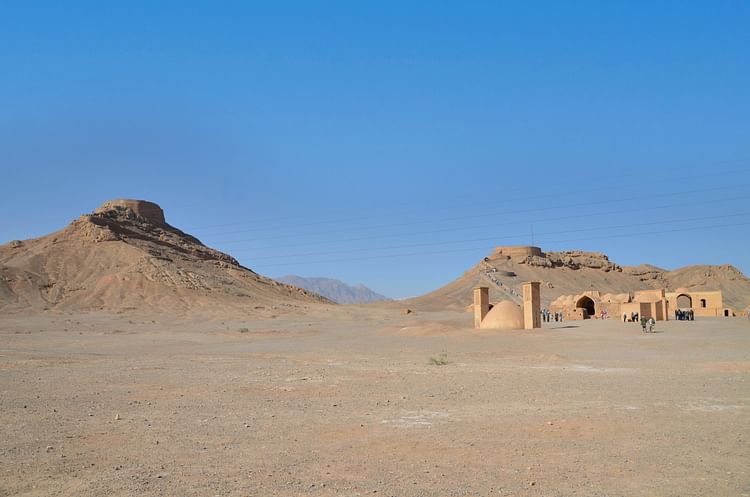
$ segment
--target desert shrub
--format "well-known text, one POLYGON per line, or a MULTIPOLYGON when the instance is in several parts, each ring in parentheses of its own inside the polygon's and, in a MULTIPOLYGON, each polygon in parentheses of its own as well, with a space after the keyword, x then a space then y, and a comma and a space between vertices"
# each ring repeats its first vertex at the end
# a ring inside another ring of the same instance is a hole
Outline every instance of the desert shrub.
POLYGON ((429 364, 432 365, 441 366, 446 365, 449 363, 447 353, 443 352, 437 356, 430 357, 429 360, 429 364))

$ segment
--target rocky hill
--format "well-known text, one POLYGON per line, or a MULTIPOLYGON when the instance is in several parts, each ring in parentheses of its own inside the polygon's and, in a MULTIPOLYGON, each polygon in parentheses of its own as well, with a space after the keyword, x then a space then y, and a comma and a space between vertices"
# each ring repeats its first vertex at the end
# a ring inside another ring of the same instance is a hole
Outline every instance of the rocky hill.
POLYGON ((155 203, 133 200, 108 201, 90 214, 83 215, 62 230, 40 238, 13 242, 0 246, 0 308, 5 312, 16 310, 90 311, 99 310, 122 312, 139 310, 166 313, 221 315, 244 315, 271 314, 290 308, 330 302, 316 294, 263 277, 242 266, 231 256, 205 246, 198 239, 167 224, 162 209, 155 203))
POLYGON ((306 290, 317 293, 335 302, 342 304, 363 304, 387 300, 389 298, 380 294, 361 284, 355 286, 351 286, 339 280, 335 279, 320 277, 309 277, 307 278, 294 275, 288 275, 280 278, 275 278, 280 282, 306 289, 306 290))
POLYGON ((539 247, 498 247, 495 251, 452 282, 432 292, 405 302, 409 306, 427 309, 464 308, 472 302, 472 289, 477 286, 486 286, 490 288, 490 301, 497 301, 506 299, 520 301, 521 284, 526 281, 542 281, 542 302, 545 306, 561 295, 576 294, 588 290, 598 290, 604 293, 632 293, 636 291, 654 288, 665 288, 669 291, 681 288, 696 290, 722 290, 725 305, 741 310, 750 305, 750 280, 731 265, 712 266, 706 265, 696 265, 670 271, 646 264, 632 267, 621 266, 613 262, 604 254, 580 251, 568 251, 543 253, 539 247))

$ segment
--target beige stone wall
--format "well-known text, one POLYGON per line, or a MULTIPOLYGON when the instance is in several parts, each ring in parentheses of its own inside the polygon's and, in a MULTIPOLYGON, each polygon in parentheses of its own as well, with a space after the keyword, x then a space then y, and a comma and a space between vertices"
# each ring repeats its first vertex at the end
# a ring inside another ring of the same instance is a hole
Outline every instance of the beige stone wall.
POLYGON ((576 304, 584 297, 590 298, 594 303, 594 315, 588 317, 595 319, 601 318, 602 311, 605 311, 608 318, 622 320, 623 313, 627 313, 629 317, 632 312, 636 312, 640 315, 660 321, 669 319, 669 313, 670 305, 663 289, 637 292, 631 302, 627 302, 623 295, 616 299, 600 295, 599 291, 593 290, 584 292, 571 298, 560 298, 549 307, 552 312, 562 312, 565 318, 569 320, 580 320, 586 318, 583 309, 576 308, 576 304))
POLYGON ((474 328, 480 328, 482 321, 488 313, 489 309, 489 287, 478 287, 474 289, 474 328))
POLYGON ((492 255, 492 258, 498 257, 513 258, 521 258, 529 256, 542 256, 543 254, 540 247, 528 246, 502 246, 496 248, 492 255))
POLYGON ((149 201, 128 199, 116 199, 105 202, 94 212, 105 212, 112 209, 118 208, 126 208, 131 210, 136 214, 144 218, 161 223, 166 223, 164 213, 159 205, 149 201))
MULTIPOLYGON (((691 307, 695 316, 710 317, 720 317, 725 316, 725 308, 723 305, 723 297, 721 291, 690 291, 678 289, 676 292, 668 292, 666 296, 669 312, 674 313, 674 309, 680 308, 677 303, 679 297, 683 295, 690 297, 691 301, 691 307)), ((735 314, 729 309, 729 316, 735 314)))
POLYGON ((530 329, 541 328, 541 319, 540 312, 541 308, 540 287, 540 282, 527 282, 523 284, 523 301, 524 329, 530 329))
POLYGON ((654 290, 648 290, 638 291, 634 293, 633 301, 638 302, 654 302, 659 301, 665 298, 665 289, 656 289, 654 290))
POLYGON ((620 309, 618 314, 620 321, 622 318, 622 314, 627 314, 628 320, 633 313, 641 313, 641 304, 636 302, 629 302, 631 303, 621 304, 620 309))

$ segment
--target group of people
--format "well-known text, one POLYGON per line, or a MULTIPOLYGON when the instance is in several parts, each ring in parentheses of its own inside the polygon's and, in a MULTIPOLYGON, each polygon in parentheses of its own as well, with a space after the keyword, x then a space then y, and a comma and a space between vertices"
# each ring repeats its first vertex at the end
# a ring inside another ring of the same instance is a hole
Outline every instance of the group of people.
POLYGON ((644 333, 649 333, 654 332, 654 327, 656 323, 655 319, 652 317, 647 318, 639 315, 640 313, 632 312, 629 318, 627 313, 623 313, 623 322, 640 322, 642 329, 644 333))
POLYGON ((541 318, 543 322, 549 322, 553 321, 558 322, 563 322, 563 313, 558 311, 552 312, 547 309, 543 309, 539 312, 541 313, 541 318))
POLYGON ((684 310, 676 309, 675 312, 675 320, 684 320, 693 321, 694 319, 694 312, 692 309, 688 310, 684 310))
POLYGON ((623 322, 638 322, 639 317, 639 313, 633 312, 632 312, 629 320, 627 313, 623 313, 623 322))

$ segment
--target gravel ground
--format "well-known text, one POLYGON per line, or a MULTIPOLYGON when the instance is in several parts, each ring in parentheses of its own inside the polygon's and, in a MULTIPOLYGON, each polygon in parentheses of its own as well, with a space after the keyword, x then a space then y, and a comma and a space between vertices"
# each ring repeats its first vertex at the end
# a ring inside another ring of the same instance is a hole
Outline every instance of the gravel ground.
POLYGON ((638 325, 613 321, 553 323, 532 332, 477 332, 471 329, 471 315, 447 312, 401 315, 398 311, 366 307, 343 307, 314 315, 261 320, 191 321, 159 315, 17 315, 0 317, 0 496, 362 496, 750 496, 750 326, 744 318, 658 323, 656 334, 642 334, 638 325))

